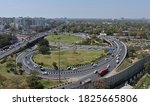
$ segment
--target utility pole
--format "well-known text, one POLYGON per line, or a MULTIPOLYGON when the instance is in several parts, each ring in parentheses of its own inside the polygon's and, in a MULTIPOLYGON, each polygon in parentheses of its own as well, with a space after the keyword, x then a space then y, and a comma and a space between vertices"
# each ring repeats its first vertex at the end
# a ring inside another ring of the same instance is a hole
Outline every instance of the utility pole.
POLYGON ((58 64, 59 76, 59 82, 60 84, 61 80, 60 76, 61 78, 60 73, 60 37, 58 37, 59 42, 58 43, 58 51, 59 49, 58 53, 59 51, 58 56, 58 64))

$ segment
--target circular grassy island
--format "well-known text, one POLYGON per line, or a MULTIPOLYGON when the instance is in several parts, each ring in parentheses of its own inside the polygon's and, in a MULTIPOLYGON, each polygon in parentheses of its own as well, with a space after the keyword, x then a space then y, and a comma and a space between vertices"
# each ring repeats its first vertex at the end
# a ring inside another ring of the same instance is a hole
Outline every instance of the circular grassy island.
MULTIPOLYGON (((96 60, 101 58, 101 57, 104 52, 103 50, 91 50, 93 51, 85 50, 75 50, 77 51, 71 50, 61 50, 60 53, 60 64, 61 68, 62 68, 70 66, 76 66, 76 65, 89 63, 96 60)), ((48 55, 37 54, 33 56, 34 63, 35 62, 39 64, 42 63, 44 64, 42 65, 48 67, 53 68, 53 62, 56 62, 58 66, 59 52, 57 51, 49 51, 52 53, 48 55)))

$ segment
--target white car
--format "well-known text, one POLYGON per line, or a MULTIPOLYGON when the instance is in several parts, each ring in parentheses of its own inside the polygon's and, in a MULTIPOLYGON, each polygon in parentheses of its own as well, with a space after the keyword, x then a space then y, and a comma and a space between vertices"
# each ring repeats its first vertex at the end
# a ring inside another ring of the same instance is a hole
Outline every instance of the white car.
POLYGON ((116 60, 117 65, 119 62, 119 60, 116 60))
POLYGON ((27 64, 30 64, 29 60, 28 62, 27 60, 27 64))
POLYGON ((109 58, 105 58, 105 61, 109 60, 107 59, 109 58))
POLYGON ((72 68, 73 71, 76 71, 78 69, 76 68, 72 68))
POLYGON ((117 57, 117 61, 118 60, 121 58, 117 57))
POLYGON ((42 72, 43 75, 48 75, 48 72, 42 72))
POLYGON ((38 66, 34 64, 34 68, 37 68, 38 66))
POLYGON ((93 63, 93 67, 97 67, 97 66, 96 62, 94 65, 93 63))
POLYGON ((95 74, 99 71, 95 70, 94 73, 95 74))
POLYGON ((110 66, 110 64, 109 64, 105 67, 109 68, 110 66))

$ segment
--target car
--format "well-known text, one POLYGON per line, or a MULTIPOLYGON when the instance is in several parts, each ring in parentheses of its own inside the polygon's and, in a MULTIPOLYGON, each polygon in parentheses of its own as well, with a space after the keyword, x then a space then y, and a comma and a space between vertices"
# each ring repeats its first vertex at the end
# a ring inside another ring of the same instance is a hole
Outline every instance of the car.
POLYGON ((107 55, 111 55, 113 53, 110 52, 108 53, 107 54, 107 55))
POLYGON ((71 67, 67 67, 67 70, 71 70, 71 67))
POLYGON ((109 58, 105 58, 105 61, 109 60, 107 59, 109 58))
POLYGON ((93 66, 94 63, 92 61, 91 65, 93 66))
POLYGON ((39 65, 40 68, 42 68, 42 65, 39 65))
POLYGON ((43 68, 40 68, 41 71, 45 71, 45 68, 41 67, 43 68))
POLYGON ((117 61, 118 60, 121 58, 117 57, 117 61))
POLYGON ((34 66, 34 68, 37 68, 38 67, 35 63, 34 66))
POLYGON ((27 60, 27 64, 30 64, 29 60, 28 62, 27 60))
POLYGON ((119 62, 118 58, 116 61, 117 65, 119 62))
POLYGON ((97 64, 95 63, 91 66, 96 67, 97 67, 97 64))
POLYGON ((96 70, 95 69, 94 74, 97 74, 98 70, 96 70))
POLYGON ((44 75, 48 75, 48 72, 46 71, 41 73, 44 75))
POLYGON ((109 68, 110 66, 110 64, 109 64, 105 67, 109 68))
POLYGON ((76 68, 72 68, 73 71, 76 71, 78 69, 76 68))

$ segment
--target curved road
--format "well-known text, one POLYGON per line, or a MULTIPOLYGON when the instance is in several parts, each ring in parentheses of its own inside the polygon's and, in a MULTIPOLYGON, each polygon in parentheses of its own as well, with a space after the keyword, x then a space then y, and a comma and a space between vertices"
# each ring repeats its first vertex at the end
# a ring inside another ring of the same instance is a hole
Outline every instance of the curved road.
MULTIPOLYGON (((104 57, 103 59, 96 62, 97 66, 95 67, 94 67, 90 64, 84 65, 76 68, 78 69, 75 71, 65 69, 62 71, 60 71, 61 78, 73 78, 82 79, 90 76, 91 75, 95 76, 97 75, 93 74, 95 70, 99 70, 105 67, 109 64, 110 64, 109 72, 110 71, 111 71, 119 65, 116 62, 117 58, 117 54, 118 55, 120 59, 120 63, 123 60, 126 54, 126 49, 124 44, 118 40, 114 38, 110 37, 107 38, 108 42, 110 42, 113 47, 114 51, 113 49, 113 54, 107 56, 108 60, 104 60, 106 59, 104 57)), ((39 77, 50 78, 54 79, 54 78, 58 79, 59 74, 60 73, 55 70, 46 68, 45 67, 45 71, 48 72, 48 75, 43 75, 42 72, 41 72, 39 67, 32 61, 32 57, 35 52, 36 51, 30 50, 31 49, 27 50, 19 55, 16 60, 18 61, 16 62, 22 62, 23 64, 23 69, 27 71, 28 72, 30 72, 30 70, 37 70, 41 73, 39 77)), ((93 76, 92 80, 94 78, 93 76)))

